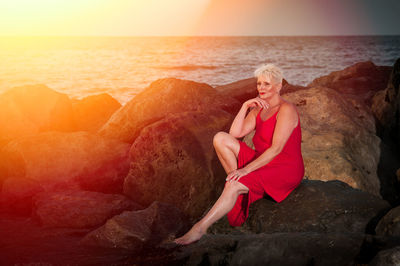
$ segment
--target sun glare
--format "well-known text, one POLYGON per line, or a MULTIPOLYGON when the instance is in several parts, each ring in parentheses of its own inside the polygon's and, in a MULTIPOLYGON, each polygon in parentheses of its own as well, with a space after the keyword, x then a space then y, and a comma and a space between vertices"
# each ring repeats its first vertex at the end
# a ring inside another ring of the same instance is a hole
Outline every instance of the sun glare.
POLYGON ((198 19, 209 4, 210 0, 192 0, 188 1, 174 0, 138 0, 134 1, 118 0, 77 0, 65 1, 43 0, 1 0, 0 5, 0 35, 7 36, 35 36, 40 35, 44 36, 77 35, 146 35, 179 35, 183 33, 189 35, 198 19))

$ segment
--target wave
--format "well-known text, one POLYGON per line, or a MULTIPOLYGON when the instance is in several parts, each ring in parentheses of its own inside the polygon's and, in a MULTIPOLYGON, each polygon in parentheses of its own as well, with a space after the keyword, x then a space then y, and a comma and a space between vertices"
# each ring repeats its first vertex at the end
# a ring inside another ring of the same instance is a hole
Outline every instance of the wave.
POLYGON ((159 69, 176 70, 191 71, 201 69, 210 69, 210 70, 218 68, 217 66, 209 65, 182 65, 180 66, 156 66, 152 68, 156 68, 159 69))

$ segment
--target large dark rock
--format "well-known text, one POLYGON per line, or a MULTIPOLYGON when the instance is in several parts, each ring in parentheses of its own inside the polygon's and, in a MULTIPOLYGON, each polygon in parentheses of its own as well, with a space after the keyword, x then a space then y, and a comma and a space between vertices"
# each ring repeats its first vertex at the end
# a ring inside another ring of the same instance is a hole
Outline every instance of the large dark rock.
POLYGON ((248 233, 303 232, 338 232, 363 233, 367 230, 373 231, 374 220, 390 208, 390 205, 385 201, 368 193, 355 189, 340 181, 330 181, 328 182, 304 180, 285 200, 279 203, 269 199, 262 199, 256 202, 250 207, 249 216, 243 227, 236 229, 232 229, 225 218, 210 228, 210 233, 227 233, 240 231, 248 233))
POLYGON ((85 132, 64 133, 58 132, 47 132, 11 141, 1 150, 0 157, 1 172, 0 177, 0 184, 4 181, 1 194, 14 202, 19 201, 30 206, 31 202, 26 200, 34 195, 39 190, 50 190, 56 186, 75 188, 105 192, 122 192, 122 184, 129 168, 128 160, 129 144, 105 138, 85 132))
POLYGON ((321 87, 316 87, 285 94, 284 98, 296 105, 300 115, 300 121, 302 129, 302 150, 305 166, 305 178, 316 180, 340 180, 355 188, 358 188, 376 195, 380 195, 381 183, 377 171, 380 154, 380 146, 381 140, 376 136, 374 119, 363 103, 348 99, 333 89, 321 87))
POLYGON ((77 131, 83 131, 96 132, 106 123, 113 113, 121 107, 120 103, 108 94, 104 93, 97 95, 92 95, 84 98, 80 100, 75 100, 72 105, 73 111, 74 129, 77 131))
POLYGON ((229 113, 217 109, 209 113, 195 112, 187 112, 168 116, 158 122, 144 128, 133 144, 130 151, 130 170, 124 182, 124 194, 146 207, 154 201, 161 201, 175 205, 191 218, 197 219, 213 203, 223 189, 226 175, 213 148, 213 137, 218 131, 227 129, 233 119, 229 113))
POLYGON ((375 230, 377 235, 390 236, 399 236, 400 238, 400 206, 397 207, 392 209, 379 221, 379 222, 375 230))
POLYGON ((115 138, 125 142, 132 143, 138 136, 144 127, 162 119, 169 114, 178 113, 188 111, 206 111, 210 109, 220 108, 234 114, 241 104, 232 98, 221 96, 214 88, 204 83, 198 83, 191 81, 172 78, 167 78, 155 81, 147 88, 112 115, 108 122, 99 130, 99 134, 111 138, 115 138))
POLYGON ((375 116, 377 118, 379 130, 378 133, 385 141, 397 143, 397 146, 400 147, 400 80, 400 58, 395 61, 391 75, 390 74, 390 79, 385 90, 378 92, 374 97, 372 101, 372 109, 375 116))
POLYGON ((391 72, 391 67, 383 66, 377 66, 371 61, 357 63, 342 70, 333 72, 328 75, 317 78, 310 83, 307 87, 313 87, 320 86, 332 88, 343 94, 345 94, 349 97, 355 97, 365 101, 369 105, 372 98, 377 91, 385 89, 391 72))
POLYGON ((400 265, 400 246, 389 249, 380 251, 376 256, 368 265, 371 266, 395 266, 400 265))
POLYGON ((163 242, 171 241, 188 230, 188 223, 182 213, 175 206, 159 202, 155 202, 146 209, 138 211, 126 211, 119 215, 115 216, 107 221, 105 225, 89 233, 82 239, 81 244, 91 246, 97 246, 111 248, 119 248, 131 250, 135 252, 139 252, 144 248, 148 246, 153 247, 163 242))
POLYGON ((105 223, 106 220, 124 211, 128 210, 132 211, 141 209, 141 207, 123 195, 113 194, 105 194, 97 192, 83 191, 75 191, 42 192, 36 195, 33 200, 34 204, 33 211, 33 216, 42 225, 46 227, 88 228, 99 226, 105 223))
POLYGON ((323 234, 306 232, 308 233, 280 233, 237 236, 217 235, 206 235, 197 243, 181 248, 180 252, 176 252, 176 261, 188 265, 325 265, 354 265, 361 247, 364 238, 364 234, 347 234, 335 233, 323 234))

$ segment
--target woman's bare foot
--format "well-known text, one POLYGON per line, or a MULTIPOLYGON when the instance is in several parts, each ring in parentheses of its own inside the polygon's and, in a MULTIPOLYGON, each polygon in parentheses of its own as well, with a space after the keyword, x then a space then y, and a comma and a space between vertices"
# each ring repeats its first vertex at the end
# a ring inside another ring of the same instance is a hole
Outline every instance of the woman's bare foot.
POLYGON ((179 238, 175 239, 174 243, 182 245, 187 245, 197 241, 202 237, 205 233, 200 227, 199 225, 195 224, 186 234, 179 238))

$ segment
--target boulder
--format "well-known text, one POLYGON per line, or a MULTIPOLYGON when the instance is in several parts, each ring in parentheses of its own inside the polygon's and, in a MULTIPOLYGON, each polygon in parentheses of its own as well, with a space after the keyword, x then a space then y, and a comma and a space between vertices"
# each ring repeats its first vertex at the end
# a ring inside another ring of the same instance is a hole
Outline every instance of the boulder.
POLYGON ((44 192, 36 194, 33 199, 33 208, 32 215, 42 226, 49 227, 84 228, 96 227, 102 225, 110 218, 127 210, 134 211, 142 208, 141 206, 135 203, 123 195, 115 194, 106 194, 98 192, 66 190, 51 192, 44 192))
POLYGON ((357 256, 359 252, 364 238, 364 234, 352 234, 334 233, 324 234, 308 232, 306 233, 283 233, 231 236, 233 235, 206 235, 198 242, 194 244, 180 248, 180 250, 175 252, 175 261, 181 265, 291 265, 354 265, 357 261, 357 256))
POLYGON ((354 189, 342 182, 338 181, 330 181, 326 182, 320 181, 303 180, 299 187, 294 190, 285 200, 279 203, 267 198, 262 199, 252 204, 249 211, 249 216, 243 227, 235 229, 231 228, 227 222, 227 219, 223 219, 212 226, 209 231, 211 233, 230 233, 234 232, 255 233, 298 232, 312 232, 329 233, 331 232, 364 233, 371 228, 370 222, 380 216, 384 212, 390 209, 390 205, 385 201, 375 196, 357 189, 354 189))
POLYGON ((83 131, 96 132, 106 123, 113 113, 121 107, 120 103, 108 94, 104 93, 97 95, 92 95, 79 100, 74 101, 72 106, 73 110, 73 119, 76 131, 83 131))
POLYGON ((94 246, 110 248, 118 248, 131 250, 135 252, 140 252, 144 247, 151 246, 155 246, 163 242, 171 241, 188 230, 188 223, 182 213, 175 207, 171 205, 159 202, 155 202, 146 209, 138 211, 126 211, 119 215, 115 216, 107 221, 105 225, 89 233, 81 240, 81 244, 87 246, 94 246))
POLYGON ((161 201, 175 205, 191 218, 197 219, 219 195, 223 188, 226 175, 213 148, 213 137, 218 131, 226 130, 232 121, 232 116, 227 112, 217 109, 209 113, 197 112, 186 112, 174 115, 170 115, 161 120, 146 127, 141 131, 140 135, 131 146, 130 153, 130 170, 124 182, 124 194, 128 196, 143 206, 147 206, 154 201, 161 201))
POLYGON ((385 89, 391 72, 391 67, 385 66, 376 66, 372 61, 366 61, 357 63, 342 70, 333 72, 328 75, 314 79, 307 87, 314 87, 318 86, 331 88, 342 94, 345 94, 349 97, 355 97, 360 99, 370 105, 371 99, 377 91, 385 89))
POLYGON ((31 135, 40 132, 53 130, 60 131, 73 131, 72 105, 70 100, 67 95, 55 91, 44 85, 27 85, 13 88, 0 95, 0 107, 2 111, 0 115, 0 141, 6 141, 20 137, 31 135))
POLYGON ((390 210, 379 222, 375 230, 377 235, 390 236, 396 236, 400 237, 400 206, 399 206, 390 210))
POLYGON ((141 130, 145 127, 164 118, 169 114, 178 113, 188 111, 197 111, 219 108, 233 113, 240 108, 240 103, 233 98, 221 96, 210 86, 204 83, 198 83, 191 81, 172 78, 168 78, 155 81, 147 88, 142 92, 137 95, 130 101, 112 115, 106 124, 98 131, 100 135, 110 138, 115 138, 121 141, 132 143, 139 135, 141 130))
POLYGON ((377 92, 372 100, 372 110, 378 122, 379 131, 379 135, 386 141, 392 141, 396 143, 399 148, 400 146, 400 92, 399 94, 400 86, 400 58, 398 58, 395 63, 388 83, 385 90, 377 92))
POLYGON ((1 178, 0 185, 5 178, 9 184, 3 184, 2 193, 9 195, 16 200, 26 200, 26 196, 39 188, 48 190, 55 186, 64 187, 76 187, 104 192, 122 192, 122 184, 129 168, 128 159, 129 144, 104 138, 85 132, 64 133, 60 132, 47 132, 11 141, 1 150, 0 159, 1 178), (18 187, 27 187, 21 183, 28 179, 29 189, 24 188, 22 194, 18 191, 18 187), (18 195, 25 196, 18 199, 18 195))
POLYGON ((400 246, 389 249, 380 251, 375 257, 368 265, 371 266, 393 266, 400 265, 400 246))
POLYGON ((302 152, 305 165, 305 178, 315 180, 340 180, 355 188, 358 188, 376 195, 380 195, 381 183, 377 174, 377 170, 380 156, 380 139, 375 134, 375 126, 374 119, 363 103, 346 99, 335 90, 322 87, 315 87, 286 94, 284 98, 296 105, 300 114, 300 121, 302 129, 302 152))

